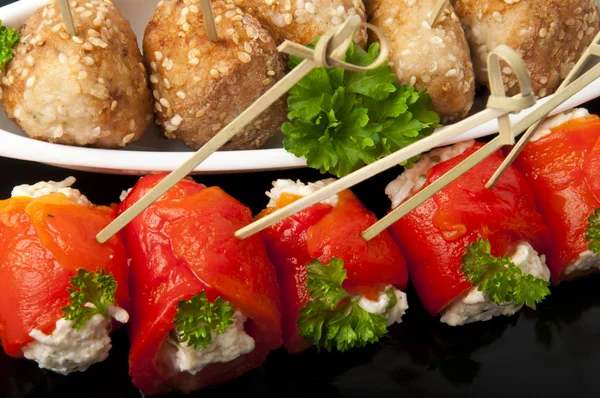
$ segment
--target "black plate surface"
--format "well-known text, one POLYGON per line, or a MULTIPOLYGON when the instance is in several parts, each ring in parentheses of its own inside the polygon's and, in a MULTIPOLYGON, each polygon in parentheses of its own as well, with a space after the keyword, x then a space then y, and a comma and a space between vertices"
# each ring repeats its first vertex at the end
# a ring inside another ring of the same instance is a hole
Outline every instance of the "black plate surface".
MULTIPOLYGON (((380 397, 498 397, 523 396, 546 397, 600 397, 600 275, 582 281, 566 283, 552 289, 552 295, 539 306, 537 312, 526 309, 515 316, 454 328, 442 324, 424 311, 411 287, 408 292, 410 308, 401 325, 391 326, 389 336, 376 345, 342 354, 311 351, 291 357, 282 350, 272 353, 264 365, 236 380, 193 395, 197 397, 262 396, 307 397, 380 397)), ((9 358, 0 350, 0 398, 101 398, 109 397, 138 398, 142 396, 131 384, 128 374, 127 354, 128 344, 126 333, 121 331, 114 335, 111 356, 104 362, 93 366, 86 372, 65 377, 41 370, 33 362, 9 358)), ((136 177, 114 176, 77 172, 31 163, 0 158, 0 198, 9 197, 12 186, 51 179, 58 181, 70 175, 77 177, 77 187, 96 203, 108 204, 117 200, 121 191, 135 185, 136 177)), ((271 181, 278 178, 289 178, 310 181, 323 177, 311 169, 245 174, 195 177, 197 181, 209 185, 218 185, 250 207, 256 214, 266 203, 264 192, 270 188, 271 181)), ((399 170, 392 170, 357 186, 355 191, 367 206, 381 216, 390 204, 382 191, 386 184, 397 176, 399 170)), ((600 112, 600 100, 586 105, 591 111, 600 112)))

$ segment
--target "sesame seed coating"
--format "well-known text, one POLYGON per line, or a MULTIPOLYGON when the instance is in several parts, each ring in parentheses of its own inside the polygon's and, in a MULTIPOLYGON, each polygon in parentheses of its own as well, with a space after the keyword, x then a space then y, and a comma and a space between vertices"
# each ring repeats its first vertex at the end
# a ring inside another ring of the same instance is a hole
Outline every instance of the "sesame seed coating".
POLYGON ((473 67, 468 46, 463 29, 451 5, 447 5, 434 28, 428 25, 427 20, 430 11, 434 6, 437 0, 372 0, 366 3, 370 22, 382 29, 390 44, 390 59, 392 67, 401 83, 414 85, 418 90, 426 88, 431 96, 434 109, 440 116, 443 123, 458 121, 466 116, 473 104, 475 87, 473 67))
MULTIPOLYGON (((321 35, 331 28, 340 24, 350 17, 357 14, 365 23, 366 19, 365 7, 362 0, 228 0, 229 4, 233 3, 244 11, 256 17, 275 39, 278 44, 287 39, 302 44, 312 44, 317 37, 321 35)), ((363 47, 367 41, 367 34, 366 29, 361 29, 353 40, 363 47)))
MULTIPOLYGON (((517 50, 524 60, 532 78, 534 92, 540 97, 553 93, 568 74, 599 30, 598 10, 594 0, 456 0, 455 5, 456 11, 462 22, 471 48, 477 81, 483 84, 488 84, 486 61, 489 51, 500 44, 505 44, 517 50)), ((503 79, 509 95, 515 95, 520 91, 518 81, 509 67, 503 74, 503 79)))
POLYGON ((2 82, 4 97, 3 105, 8 116, 14 121, 32 138, 63 144, 109 148, 118 148, 141 137, 148 125, 147 116, 152 113, 152 102, 145 71, 138 67, 142 60, 135 36, 128 22, 110 2, 99 0, 71 1, 78 36, 71 37, 66 32, 57 2, 53 1, 36 11, 21 28, 22 39, 15 49, 15 56, 8 66, 2 82), (109 17, 112 22, 110 29, 106 23, 109 17), (27 68, 28 73, 23 73, 22 68, 27 68))
MULTIPOLYGON (((155 107, 157 124, 162 127, 166 137, 183 139, 192 149, 198 149, 247 108, 284 76, 285 66, 282 55, 278 52, 274 40, 253 16, 245 13, 230 1, 213 1, 213 8, 219 41, 215 43, 208 39, 200 9, 191 9, 198 0, 164 0, 157 8, 146 30, 144 40, 144 51, 146 62, 152 68, 151 86, 157 99, 155 107), (183 28, 187 22, 189 29, 183 28)), ((222 148, 225 150, 255 149, 277 132, 286 119, 287 109, 284 98, 282 98, 256 119, 261 121, 258 127, 252 122, 222 148)))

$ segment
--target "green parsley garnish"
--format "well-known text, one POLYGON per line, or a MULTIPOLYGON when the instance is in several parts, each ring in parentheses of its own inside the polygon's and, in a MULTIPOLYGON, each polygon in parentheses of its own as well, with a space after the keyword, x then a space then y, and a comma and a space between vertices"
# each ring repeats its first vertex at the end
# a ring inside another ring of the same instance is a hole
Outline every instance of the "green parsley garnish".
POLYGON ((177 337, 180 343, 187 342, 188 346, 192 346, 197 350, 203 348, 207 348, 212 342, 212 337, 211 332, 218 334, 224 333, 232 323, 234 312, 232 304, 218 297, 214 302, 209 302, 204 291, 197 295, 193 295, 191 300, 179 301, 174 319, 174 323, 176 327, 177 337))
MULTIPOLYGON (((300 334, 309 343, 317 345, 318 349, 323 348, 330 352, 334 348, 341 352, 357 347, 363 347, 370 343, 376 342, 387 333, 387 321, 384 316, 371 314, 358 305, 361 296, 352 296, 341 286, 346 277, 346 272, 343 268, 343 261, 333 257, 328 265, 323 265, 320 261, 315 260, 307 265, 307 289, 312 299, 300 311, 300 316, 297 323, 300 329, 300 334)), ((396 299, 393 289, 389 289, 386 293, 390 299, 390 306, 395 305, 396 299)))
POLYGON ((481 291, 487 294, 492 301, 498 304, 509 302, 519 305, 524 304, 533 309, 549 294, 549 282, 522 272, 520 268, 513 263, 508 255, 500 258, 492 256, 490 241, 479 239, 466 249, 466 254, 462 257, 463 264, 461 269, 468 280, 481 291))
POLYGON ((600 258, 600 207, 595 212, 590 215, 588 219, 589 225, 586 231, 586 238, 589 242, 588 248, 600 258))
MULTIPOLYGON (((417 92, 413 86, 399 84, 389 65, 385 64, 373 70, 364 72, 352 72, 339 68, 316 68, 290 90, 288 101, 290 121, 282 126, 284 148, 298 157, 304 156, 309 166, 324 173, 328 172, 340 177, 409 145, 430 134, 439 126, 440 118, 432 109, 432 100, 425 90, 417 92)), ((379 54, 379 43, 373 43, 367 51, 352 43, 346 54, 345 61, 354 65, 365 66, 373 63, 379 54)), ((290 67, 294 67, 301 61, 297 58, 290 56, 290 67)))
POLYGON ((92 272, 87 272, 83 269, 79 269, 77 275, 71 278, 71 283, 72 287, 68 288, 70 294, 69 299, 71 304, 63 308, 64 319, 73 321, 73 326, 78 332, 82 328, 89 319, 98 314, 110 319, 108 312, 108 307, 114 303, 117 284, 112 274, 106 275, 104 269, 100 273, 92 272), (85 306, 90 303, 93 306, 85 306))
MULTIPOLYGON (((13 57, 13 47, 19 42, 20 38, 20 34, 18 30, 4 26, 0 26, 0 69, 3 69, 6 65, 13 57)), ((3 23, 0 19, 0 25, 3 23)))

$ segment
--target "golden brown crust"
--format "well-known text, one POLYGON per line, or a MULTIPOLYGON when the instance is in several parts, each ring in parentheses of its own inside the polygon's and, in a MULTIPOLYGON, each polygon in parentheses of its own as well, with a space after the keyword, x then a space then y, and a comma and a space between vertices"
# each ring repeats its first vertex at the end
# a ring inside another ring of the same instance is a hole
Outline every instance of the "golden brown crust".
POLYGON ((443 123, 454 122, 465 117, 473 104, 474 94, 474 74, 468 46, 462 27, 450 4, 449 3, 435 27, 430 27, 426 21, 429 13, 437 0, 371 0, 366 2, 370 22, 382 29, 391 45, 390 60, 401 83, 414 85, 418 89, 426 88, 431 96, 435 110, 441 117, 443 123))
MULTIPOLYGON (((231 0, 244 11, 255 16, 270 33, 278 44, 285 40, 290 40, 304 45, 313 43, 318 36, 320 36, 331 28, 339 25, 350 17, 358 15, 364 23, 366 20, 365 7, 362 0, 235 0, 231 0)), ((355 42, 362 46, 366 44, 367 39, 366 28, 361 28, 355 38, 355 42)))
POLYGON ((145 70, 135 36, 128 22, 109 1, 97 0, 72 1, 78 36, 72 38, 67 34, 57 3, 50 4, 36 11, 21 29, 22 39, 15 49, 15 57, 10 63, 2 80, 3 92, 3 104, 8 116, 13 120, 32 138, 70 145, 87 145, 109 148, 121 147, 141 137, 152 119, 152 103, 145 70))
MULTIPOLYGON (((454 6, 464 26, 471 48, 477 81, 486 85, 488 80, 486 64, 489 51, 501 44, 506 44, 519 52, 530 72, 535 93, 540 97, 553 93, 572 68, 598 31, 599 25, 597 6, 593 0, 457 0, 454 6)), ((503 69, 503 79, 509 96, 514 95, 520 91, 517 78, 508 66, 503 69)))
MULTIPOLYGON (((256 19, 229 2, 223 1, 212 2, 219 40, 216 44, 207 38, 201 11, 194 3, 188 6, 182 0, 166 0, 160 3, 146 30, 144 40, 144 54, 151 74, 150 79, 154 97, 157 123, 162 126, 167 137, 183 139, 192 149, 198 149, 247 108, 285 75, 285 64, 272 38, 256 19)), ((287 111, 284 97, 256 119, 226 145, 222 149, 253 149, 259 147, 279 129, 285 120, 287 111)))

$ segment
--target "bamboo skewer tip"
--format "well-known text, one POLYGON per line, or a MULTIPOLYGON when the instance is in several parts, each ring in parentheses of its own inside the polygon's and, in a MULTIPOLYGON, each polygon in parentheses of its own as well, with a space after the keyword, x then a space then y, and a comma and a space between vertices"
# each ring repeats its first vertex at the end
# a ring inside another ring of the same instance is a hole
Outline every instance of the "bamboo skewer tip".
POLYGON ((210 40, 214 42, 218 42, 219 38, 216 27, 216 23, 212 7, 211 0, 200 0, 200 4, 205 25, 207 34, 207 36, 210 40))
POLYGON ((446 6, 449 1, 450 0, 438 0, 431 12, 429 13, 427 22, 431 28, 432 27, 438 22, 438 20, 446 7, 446 6))
POLYGON ((77 31, 72 10, 68 0, 58 0, 58 2, 61 13, 67 32, 72 36, 77 36, 77 31))

